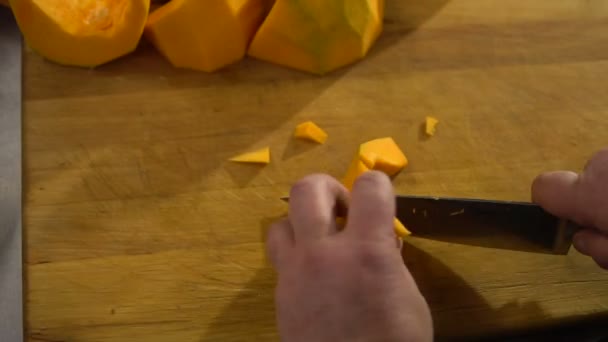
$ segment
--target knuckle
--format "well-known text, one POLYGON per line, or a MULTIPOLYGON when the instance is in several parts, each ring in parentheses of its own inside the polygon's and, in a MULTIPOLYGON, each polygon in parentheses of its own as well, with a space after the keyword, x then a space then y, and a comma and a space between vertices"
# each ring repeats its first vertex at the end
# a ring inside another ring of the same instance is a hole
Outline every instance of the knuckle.
POLYGON ((318 211, 313 213, 309 216, 309 220, 310 224, 319 227, 326 227, 330 224, 332 223, 332 217, 326 212, 322 211, 318 211))
POLYGON ((336 270, 332 270, 331 263, 332 257, 325 252, 320 248, 314 248, 308 250, 301 255, 301 264, 304 269, 313 274, 322 274, 326 272, 331 272, 336 270))
POLYGON ((332 179, 330 176, 322 174, 314 174, 304 178, 296 183, 292 188, 290 194, 293 205, 297 205, 298 212, 305 215, 306 222, 312 225, 326 225, 332 223, 332 212, 326 209, 334 203, 327 203, 328 199, 327 193, 332 192, 330 187, 332 179))
POLYGON ((318 174, 314 174, 306 177, 302 179, 297 182, 292 186, 290 196, 292 197, 301 196, 309 193, 313 193, 319 190, 323 185, 327 183, 328 175, 318 174))
POLYGON ((379 248, 374 248, 377 246, 368 246, 368 248, 361 248, 357 254, 358 262, 360 265, 366 269, 381 270, 385 270, 391 267, 391 266, 394 261, 395 260, 387 255, 386 248, 383 246, 379 248))
POLYGON ((355 183, 361 186, 367 186, 377 188, 383 187, 390 183, 387 176, 383 173, 378 171, 369 171, 359 176, 355 183))

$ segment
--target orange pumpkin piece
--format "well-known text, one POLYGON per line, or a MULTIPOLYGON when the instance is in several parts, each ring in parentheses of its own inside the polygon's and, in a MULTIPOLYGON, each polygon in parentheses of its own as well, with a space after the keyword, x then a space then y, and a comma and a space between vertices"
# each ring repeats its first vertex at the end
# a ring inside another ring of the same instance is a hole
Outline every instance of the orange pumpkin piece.
POLYGON ((186 68, 210 72, 215 71, 242 59, 252 38, 262 21, 266 10, 267 0, 173 0, 151 13, 145 29, 145 35, 170 62, 175 67, 186 68))
POLYGON ((151 0, 64 0, 60 1, 38 0, 10 0, 9 3, 26 41, 31 48, 44 57, 59 64, 87 67, 92 67, 100 65, 125 55, 135 50, 141 37, 148 14, 151 0))
POLYGON ((230 161, 244 163, 270 164, 270 148, 267 147, 253 152, 246 153, 232 158, 231 157, 230 161))
POLYGON ((295 132, 295 137, 312 141, 320 144, 324 144, 328 138, 328 134, 312 121, 307 121, 297 126, 295 132))
POLYGON ((357 156, 351 163, 344 178, 342 183, 347 189, 352 190, 352 189, 357 178, 364 173, 370 170, 357 156))
POLYGON ((402 151, 393 139, 389 137, 385 138, 377 139, 365 143, 360 146, 359 156, 369 169, 381 171, 392 177, 408 165, 408 160, 402 151))
POLYGON ((384 0, 276 0, 268 16, 256 34, 249 49, 249 55, 259 59, 285 66, 317 74, 323 74, 352 63, 364 57, 368 52, 380 34, 383 28, 384 0))
POLYGON ((396 235, 400 237, 400 238, 404 238, 408 236, 413 235, 412 234, 402 223, 399 219, 395 217, 393 222, 396 235))
MULTIPOLYGON (((357 178, 364 173, 370 171, 366 164, 357 156, 352 162, 343 180, 343 185, 351 191, 357 178)), ((399 219, 394 218, 394 229, 397 236, 401 238, 411 235, 411 232, 403 225, 399 219)), ((346 221, 338 221, 343 224, 346 221)))
POLYGON ((428 136, 433 136, 436 132, 436 127, 439 122, 439 120, 433 117, 427 116, 429 117, 426 117, 425 131, 428 136))

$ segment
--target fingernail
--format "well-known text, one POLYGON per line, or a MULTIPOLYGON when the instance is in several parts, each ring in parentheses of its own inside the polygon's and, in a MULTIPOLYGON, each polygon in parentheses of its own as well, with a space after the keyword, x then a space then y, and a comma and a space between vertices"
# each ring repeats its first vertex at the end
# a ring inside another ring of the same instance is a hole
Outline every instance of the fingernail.
POLYGON ((586 250, 586 243, 585 238, 584 238, 580 236, 576 236, 574 239, 574 245, 576 249, 580 252, 584 253, 586 250))

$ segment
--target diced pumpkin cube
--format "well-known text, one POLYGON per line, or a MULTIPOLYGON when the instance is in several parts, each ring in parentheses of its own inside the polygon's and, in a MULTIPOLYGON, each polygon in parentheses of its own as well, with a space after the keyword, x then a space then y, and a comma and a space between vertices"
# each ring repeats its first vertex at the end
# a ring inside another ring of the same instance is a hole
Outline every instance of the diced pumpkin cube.
POLYGON ((365 143, 360 146, 359 153, 360 159, 365 163, 368 168, 383 172, 392 177, 408 165, 408 160, 402 151, 393 139, 389 137, 385 138, 377 139, 365 143))
POLYGON ((231 158, 230 161, 243 163, 247 163, 270 164, 270 148, 267 147, 256 151, 247 153, 231 158))
POLYGON ((312 121, 308 121, 301 124, 296 127, 295 133, 295 137, 312 141, 320 144, 324 144, 328 137, 327 133, 312 121))
POLYGON ((436 127, 439 122, 439 120, 433 117, 428 116, 426 119, 425 131, 428 136, 432 136, 434 135, 436 131, 436 127))
POLYGON ((266 0, 173 0, 151 13, 146 26, 145 35, 156 47, 175 67, 186 68, 211 72, 238 61, 244 57, 249 43, 262 21, 267 7, 266 0))
POLYGON ((357 156, 351 163, 343 180, 343 184, 347 189, 352 190, 352 189, 357 178, 362 174, 370 170, 357 156))

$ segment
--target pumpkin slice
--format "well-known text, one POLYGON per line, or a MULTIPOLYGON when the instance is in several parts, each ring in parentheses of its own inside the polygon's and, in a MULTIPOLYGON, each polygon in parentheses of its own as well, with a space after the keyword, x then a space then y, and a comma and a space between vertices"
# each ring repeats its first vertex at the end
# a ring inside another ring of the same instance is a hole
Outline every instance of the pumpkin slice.
POLYGON ((67 0, 59 1, 37 0, 9 0, 10 4, 21 31, 30 47, 47 59, 61 64, 86 67, 92 67, 100 65, 125 55, 135 50, 141 37, 148 14, 150 4, 150 0, 67 0))
POLYGON ((246 53, 247 47, 260 24, 266 11, 267 0, 173 0, 151 13, 145 29, 145 35, 170 62, 175 67, 186 68, 210 72, 215 71, 242 59, 246 53))
POLYGON ((295 133, 295 137, 312 141, 320 144, 324 144, 328 137, 327 133, 321 129, 318 125, 311 121, 309 121, 301 124, 296 127, 295 133))
POLYGON ((365 143, 360 146, 359 155, 368 168, 383 172, 392 177, 408 165, 408 160, 402 151, 393 139, 389 137, 385 138, 377 139, 365 143))
POLYGON ((270 62, 317 74, 323 74, 352 63, 364 57, 383 30, 384 0, 276 0, 268 16, 256 34, 249 49, 249 55, 270 62))
POLYGON ((271 148, 267 147, 253 152, 246 153, 232 158, 229 160, 235 162, 247 163, 270 164, 270 149, 271 148))

